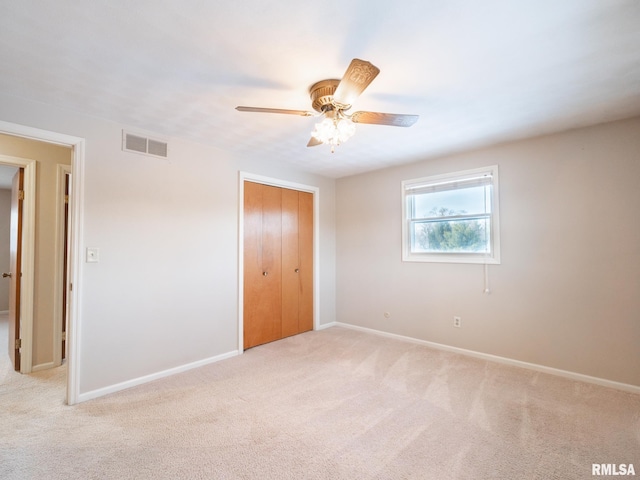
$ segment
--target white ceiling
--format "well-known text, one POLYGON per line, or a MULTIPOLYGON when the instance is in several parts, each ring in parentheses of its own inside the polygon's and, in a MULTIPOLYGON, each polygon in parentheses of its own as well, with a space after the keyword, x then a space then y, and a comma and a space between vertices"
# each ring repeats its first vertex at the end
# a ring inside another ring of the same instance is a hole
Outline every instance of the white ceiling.
POLYGON ((215 146, 241 156, 284 162, 314 173, 336 177, 427 158, 512 139, 528 137, 640 114, 640 0, 364 0, 280 1, 128 0, 93 1, 61 0, 0 0, 0 92, 68 108, 166 136, 182 137, 215 146), (306 148, 315 119, 295 116, 235 112, 236 105, 310 110, 308 86, 325 78, 340 78, 353 57, 369 60, 382 71, 356 103, 353 109, 421 115, 417 124, 410 128, 358 124, 357 135, 331 153, 327 146, 306 148))

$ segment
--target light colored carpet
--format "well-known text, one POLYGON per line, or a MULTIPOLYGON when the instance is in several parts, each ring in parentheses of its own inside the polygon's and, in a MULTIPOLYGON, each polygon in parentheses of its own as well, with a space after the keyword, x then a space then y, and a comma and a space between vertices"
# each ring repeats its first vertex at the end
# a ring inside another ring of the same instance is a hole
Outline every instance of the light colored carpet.
POLYGON ((9 479, 507 479, 591 479, 591 463, 635 463, 636 474, 640 468, 640 396, 444 352, 417 345, 338 327, 307 333, 246 351, 244 355, 72 407, 63 406, 65 369, 61 368, 26 376, 3 370, 0 404, 0 478, 9 479))

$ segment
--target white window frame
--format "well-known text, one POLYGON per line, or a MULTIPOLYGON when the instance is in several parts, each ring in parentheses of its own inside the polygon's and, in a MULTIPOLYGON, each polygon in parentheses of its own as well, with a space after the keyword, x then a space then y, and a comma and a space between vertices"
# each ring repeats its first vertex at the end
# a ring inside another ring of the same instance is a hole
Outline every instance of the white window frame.
POLYGON ((402 260, 406 262, 470 263, 475 264, 500 264, 500 233, 499 210, 499 189, 498 166, 493 164, 492 166, 402 181, 402 260), (468 181, 482 176, 490 176, 492 180, 490 224, 491 228, 489 233, 490 243, 490 253, 436 252, 411 252, 411 246, 411 209, 409 204, 413 191, 422 188, 451 183, 451 191, 456 189, 456 182, 468 181))

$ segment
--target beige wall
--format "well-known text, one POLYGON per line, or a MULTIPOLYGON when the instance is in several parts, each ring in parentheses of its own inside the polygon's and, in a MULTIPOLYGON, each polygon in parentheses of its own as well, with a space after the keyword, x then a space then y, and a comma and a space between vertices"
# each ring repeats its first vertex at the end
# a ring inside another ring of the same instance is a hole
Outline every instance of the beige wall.
POLYGON ((53 360, 53 315, 54 301, 53 280, 54 276, 57 169, 58 164, 71 164, 71 150, 68 148, 0 134, 0 154, 37 160, 36 177, 36 188, 35 271, 33 337, 33 368, 50 364, 53 360))
MULTIPOLYGON (((1 189, 0 192, 0 273, 5 272, 9 272, 10 258, 10 222, 11 200, 11 190, 1 189)), ((4 279, 0 278, 0 311, 7 311, 9 308, 9 290, 10 284, 9 279, 4 279)))
POLYGON ((338 180, 336 188, 337 236, 337 321, 634 385, 640 385, 640 187, 640 117, 389 169, 338 180), (492 294, 485 295, 483 265, 408 263, 401 262, 401 180, 499 164, 502 264, 488 267, 492 294), (462 328, 453 328, 453 315, 462 316, 462 328), (391 312, 391 319, 384 318, 385 311, 391 312))
POLYGON ((84 191, 77 214, 79 284, 75 289, 75 322, 78 352, 69 365, 77 376, 78 400, 82 401, 163 375, 206 363, 238 352, 238 243, 239 171, 276 178, 319 188, 319 323, 329 324, 335 321, 335 180, 295 170, 289 164, 265 163, 258 152, 250 157, 237 157, 231 152, 168 136, 170 154, 167 160, 122 151, 122 129, 131 130, 127 126, 56 107, 5 95, 0 92, 0 120, 84 139, 84 160, 75 174, 75 185, 84 191), (100 263, 85 263, 84 254, 86 247, 100 247, 100 263))

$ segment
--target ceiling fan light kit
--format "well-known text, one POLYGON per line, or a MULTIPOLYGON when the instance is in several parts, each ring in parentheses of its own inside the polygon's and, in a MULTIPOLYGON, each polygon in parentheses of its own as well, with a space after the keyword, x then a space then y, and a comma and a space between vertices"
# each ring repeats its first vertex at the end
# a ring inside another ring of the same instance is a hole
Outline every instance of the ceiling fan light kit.
POLYGON ((314 129, 311 133, 311 136, 323 144, 331 145, 331 152, 334 153, 335 147, 345 142, 355 134, 356 128, 354 123, 350 118, 336 114, 331 118, 328 117, 316 124, 314 129))
POLYGON ((355 123, 375 124, 393 126, 408 127, 414 124, 418 119, 418 115, 395 114, 359 111, 350 115, 346 113, 351 107, 354 101, 368 86, 378 74, 380 70, 369 62, 358 59, 353 59, 341 80, 331 79, 319 81, 310 87, 310 95, 313 108, 318 114, 308 111, 239 106, 235 108, 239 111, 248 112, 290 114, 304 116, 321 116, 325 118, 316 124, 310 140, 306 146, 310 147, 322 144, 330 145, 333 154, 337 145, 343 143, 355 134, 355 123))

